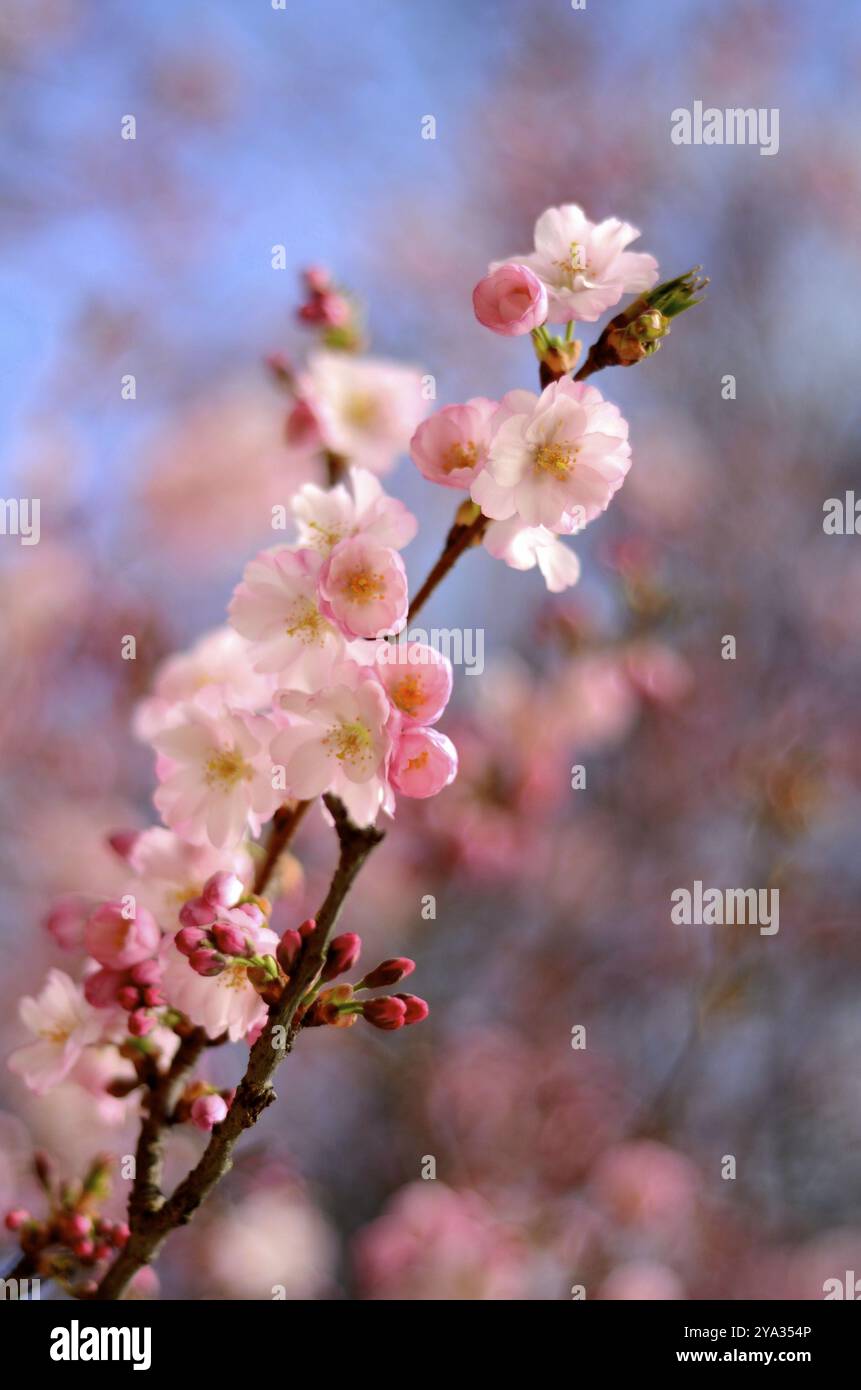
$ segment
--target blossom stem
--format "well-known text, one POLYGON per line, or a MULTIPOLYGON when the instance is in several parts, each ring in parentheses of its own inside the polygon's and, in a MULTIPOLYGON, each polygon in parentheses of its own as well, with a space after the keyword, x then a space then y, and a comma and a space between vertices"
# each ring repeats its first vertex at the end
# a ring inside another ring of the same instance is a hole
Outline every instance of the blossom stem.
POLYGON ((490 520, 479 512, 478 516, 468 523, 456 522, 448 534, 443 551, 410 604, 408 615, 408 622, 414 617, 463 553, 472 546, 479 543, 490 520))
MULTIPOLYGON (((355 827, 339 799, 327 794, 323 799, 334 819, 339 842, 339 859, 326 897, 316 917, 316 927, 306 942, 298 970, 270 1010, 266 1026, 250 1052, 248 1066, 225 1119, 215 1127, 201 1159, 166 1201, 153 1195, 147 1178, 147 1201, 130 1210, 132 1236, 104 1276, 93 1298, 104 1300, 119 1299, 138 1270, 155 1259, 172 1230, 189 1222, 198 1208, 231 1167, 233 1150, 245 1129, 251 1128, 276 1097, 271 1080, 277 1067, 291 1049, 302 1022, 301 1005, 322 971, 329 943, 347 893, 370 852, 385 836, 374 827, 355 827)), ((159 1153, 157 1170, 160 1174, 161 1134, 171 1114, 163 1104, 156 1110, 161 1123, 156 1141, 159 1153)), ((142 1133, 137 1152, 145 1156, 144 1171, 148 1171, 149 1148, 142 1133)))
POLYGON ((286 804, 278 809, 274 815, 264 857, 256 870, 253 893, 261 897, 264 893, 281 855, 291 842, 298 827, 311 804, 310 799, 286 804))

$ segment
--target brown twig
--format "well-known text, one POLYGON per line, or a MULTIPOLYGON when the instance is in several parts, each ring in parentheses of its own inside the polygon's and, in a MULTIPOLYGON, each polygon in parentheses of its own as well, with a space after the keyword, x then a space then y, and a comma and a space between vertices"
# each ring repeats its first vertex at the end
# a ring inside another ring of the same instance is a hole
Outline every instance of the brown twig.
POLYGON ((456 522, 449 532, 442 552, 422 585, 411 602, 408 613, 408 621, 413 618, 462 554, 472 546, 479 543, 490 520, 480 513, 473 521, 464 524, 456 522))
POLYGON ((258 866, 255 876, 253 892, 258 895, 264 894, 272 874, 281 855, 288 846, 312 801, 306 800, 286 804, 277 810, 273 819, 264 857, 258 866))
POLYGON ((187 1222, 232 1165, 232 1153, 243 1131, 251 1127, 275 1097, 272 1080, 276 1068, 291 1049, 301 1023, 300 1006, 320 975, 329 942, 348 891, 371 850, 382 840, 384 833, 371 826, 362 828, 353 825, 340 801, 329 794, 323 799, 334 819, 340 847, 339 860, 325 900, 317 914, 315 930, 306 942, 297 973, 291 978, 278 1003, 271 1007, 264 1031, 251 1050, 247 1068, 225 1120, 216 1127, 200 1160, 167 1200, 154 1199, 145 1207, 140 1202, 130 1240, 102 1279, 94 1298, 107 1300, 120 1298, 138 1269, 155 1259, 171 1231, 187 1222))

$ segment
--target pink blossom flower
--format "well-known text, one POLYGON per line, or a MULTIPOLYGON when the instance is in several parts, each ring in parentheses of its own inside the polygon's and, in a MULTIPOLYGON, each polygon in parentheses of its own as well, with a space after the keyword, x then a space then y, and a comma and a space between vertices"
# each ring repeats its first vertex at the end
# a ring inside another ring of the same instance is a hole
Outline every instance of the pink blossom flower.
POLYGON ((510 336, 522 335, 544 324, 548 313, 548 295, 544 282, 524 264, 505 262, 492 269, 473 289, 473 305, 476 318, 484 326, 501 335, 510 336))
POLYGON ((427 644, 419 642, 396 643, 380 642, 376 654, 376 671, 393 706, 398 712, 405 727, 434 724, 439 719, 451 696, 453 680, 451 664, 447 657, 427 644))
POLYGON ((404 564, 396 551, 364 536, 339 542, 333 549, 320 572, 319 591, 322 610, 347 638, 370 638, 386 633, 399 631, 405 623, 408 609, 408 587, 404 564))
POLYGON ((168 763, 159 762, 157 770, 161 783, 153 800, 169 827, 191 840, 207 839, 218 848, 237 845, 247 831, 259 835, 261 822, 273 815, 281 795, 273 788, 268 748, 275 726, 268 718, 237 711, 215 716, 192 704, 183 707, 183 722, 157 736, 154 743, 168 763))
MULTIPOLYGON (((231 1041, 238 1041, 266 1019, 268 1009, 248 979, 247 966, 237 959, 231 959, 219 973, 209 976, 196 973, 171 939, 166 938, 162 947, 163 976, 162 983, 167 998, 172 1006, 185 1014, 196 1025, 204 1028, 211 1039, 227 1032, 231 1041)), ((269 929, 249 925, 248 930, 255 954, 275 956, 279 937, 269 929)))
POLYGON ((318 582, 324 561, 316 551, 309 549, 294 550, 283 547, 272 551, 262 551, 246 567, 242 581, 235 591, 229 606, 230 622, 250 641, 253 660, 258 671, 285 673, 299 668, 313 686, 322 684, 334 663, 343 654, 344 644, 337 627, 323 611, 318 598, 318 582))
POLYGON ((443 407, 418 427, 410 443, 411 457, 422 474, 429 480, 451 488, 468 489, 472 481, 484 466, 491 437, 491 422, 498 408, 498 403, 483 397, 474 397, 464 404, 443 407))
POLYGON ((605 401, 596 388, 564 378, 547 386, 540 396, 519 389, 505 396, 496 419, 486 467, 472 483, 471 494, 487 516, 502 521, 517 516, 529 527, 542 525, 557 532, 572 532, 604 511, 630 468, 630 447, 627 442, 628 426, 615 406, 605 401))
POLYGON ((93 906, 93 901, 79 895, 68 894, 55 901, 44 921, 44 926, 60 948, 66 951, 75 951, 82 949, 84 928, 93 906))
POLYGON ((104 967, 113 970, 124 970, 147 959, 159 948, 161 933, 157 923, 147 909, 137 904, 126 909, 122 901, 111 901, 100 906, 86 922, 84 942, 87 952, 104 967))
POLYGON ((581 575, 579 558, 553 532, 542 526, 533 527, 525 526, 517 516, 503 521, 492 521, 484 533, 483 544, 490 554, 505 561, 509 566, 518 570, 528 570, 538 565, 549 592, 558 593, 575 584, 581 575))
POLYGON ((9 1068, 24 1079, 29 1088, 39 1095, 43 1095, 66 1078, 81 1056, 84 1048, 100 1039, 103 1028, 103 1019, 87 1002, 81 989, 62 970, 50 969, 43 989, 36 998, 27 996, 21 1000, 19 1010, 21 1019, 38 1040, 16 1050, 9 1059, 9 1068))
POLYGON ((613 217, 596 224, 590 221, 578 205, 568 204, 547 210, 535 221, 535 252, 491 265, 491 272, 515 261, 518 268, 527 267, 544 283, 549 295, 549 321, 555 323, 577 320, 593 322, 628 293, 640 293, 657 283, 658 263, 650 254, 629 252, 625 248, 641 234, 636 228, 613 217))
POLYGON ((458 764, 456 749, 449 739, 434 729, 416 727, 406 729, 399 738, 390 764, 389 779, 394 789, 403 795, 414 798, 427 798, 437 794, 455 778, 458 764))
POLYGON ((151 695, 139 703, 135 712, 133 726, 137 737, 148 742, 177 719, 177 706, 206 692, 208 708, 219 706, 261 711, 270 702, 273 686, 272 677, 257 672, 250 659, 251 645, 232 627, 222 626, 204 635, 190 650, 170 656, 159 666, 151 695))
POLYGON ((199 1129, 205 1132, 209 1132, 226 1117, 228 1108, 224 1098, 217 1094, 209 1094, 196 1097, 191 1106, 190 1115, 192 1123, 199 1129))
POLYGON ((300 383, 301 392, 314 411, 324 444, 327 448, 355 465, 379 474, 389 471, 400 454, 405 453, 414 430, 427 411, 427 402, 423 399, 421 375, 416 369, 373 358, 360 358, 346 352, 319 352, 310 357, 307 374, 300 383))
POLYGON ((368 671, 350 662, 338 667, 338 683, 310 697, 293 691, 280 692, 278 703, 291 717, 291 725, 274 736, 270 751, 273 765, 284 766, 287 793, 300 798, 312 798, 329 789, 339 795, 358 824, 371 823, 379 809, 390 801, 384 774, 392 740, 386 728, 392 712, 383 687, 368 671))
POLYGON ((300 545, 317 550, 325 556, 341 541, 360 535, 365 535, 382 545, 400 550, 414 538, 418 528, 417 519, 401 501, 386 494, 377 478, 366 469, 350 468, 348 476, 352 491, 341 483, 327 490, 310 483, 302 487, 292 499, 291 508, 297 523, 300 545))

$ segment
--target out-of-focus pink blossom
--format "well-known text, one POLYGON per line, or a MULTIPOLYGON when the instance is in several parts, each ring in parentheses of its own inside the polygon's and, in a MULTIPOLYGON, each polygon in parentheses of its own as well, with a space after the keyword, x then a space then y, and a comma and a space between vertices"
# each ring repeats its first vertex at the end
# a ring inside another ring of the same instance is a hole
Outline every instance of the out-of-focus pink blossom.
POLYGON ((548 314, 548 295, 544 282, 525 265, 506 261, 493 269, 475 286, 472 297, 475 316, 482 325, 501 335, 516 336, 524 334, 544 324, 548 314))
POLYGON ((157 950, 161 939, 161 933, 157 923, 147 909, 135 903, 126 907, 122 901, 111 901, 100 906, 87 921, 84 934, 84 942, 87 952, 105 968, 120 971, 147 959, 157 950))
POLYGON ((19 1008, 21 1019, 37 1040, 16 1050, 9 1059, 8 1065, 38 1095, 43 1095, 61 1082, 77 1063, 84 1048, 98 1040, 103 1032, 103 1020, 85 999, 81 988, 62 971, 50 969, 43 989, 37 997, 28 996, 22 999, 19 1008))
POLYGON ((527 526, 516 516, 507 520, 491 522, 484 532, 483 544, 490 554, 505 561, 510 567, 524 571, 538 566, 549 591, 556 594, 577 583, 581 568, 577 555, 564 544, 558 536, 543 526, 527 526))
POLYGON ((307 373, 300 381, 300 390, 314 412, 325 447, 354 465, 378 474, 388 472, 400 454, 405 453, 417 425, 427 412, 420 373, 415 369, 383 360, 360 358, 346 352, 318 352, 309 359, 307 373))
POLYGON ((296 672, 315 688, 325 680, 334 662, 344 653, 344 642, 337 626, 323 610, 319 601, 318 586, 323 560, 316 550, 282 547, 273 551, 263 551, 246 566, 242 582, 237 586, 229 606, 230 621, 249 642, 256 670, 274 673, 296 672))

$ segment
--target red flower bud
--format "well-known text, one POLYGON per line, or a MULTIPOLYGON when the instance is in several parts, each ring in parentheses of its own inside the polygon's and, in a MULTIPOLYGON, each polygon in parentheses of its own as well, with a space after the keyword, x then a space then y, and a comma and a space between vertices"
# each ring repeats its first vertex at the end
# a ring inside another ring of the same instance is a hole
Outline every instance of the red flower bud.
POLYGON ((161 977, 161 966, 156 959, 152 958, 133 965, 129 971, 129 975, 132 982, 140 986, 152 986, 158 984, 161 977))
POLYGON ((303 939, 307 939, 312 934, 316 928, 316 919, 310 918, 301 923, 298 929, 300 935, 303 939))
POLYGON ((147 1035, 156 1025, 156 1021, 154 1017, 142 1009, 137 1009, 130 1015, 128 1024, 129 1032, 133 1037, 142 1037, 147 1035))
POLYGON ((89 1004, 96 1008, 104 1008, 117 1002, 117 992, 123 977, 121 972, 103 968, 86 977, 83 987, 84 996, 89 1004))
POLYGON ((216 909, 200 896, 189 900, 183 904, 179 912, 179 921, 183 927, 200 927, 209 926, 215 919, 216 909))
POLYGON ((406 1011, 404 1018, 405 1026, 423 1021, 429 1014, 429 1006, 426 1001, 419 997, 411 994, 402 993, 394 996, 404 1003, 406 1011))
POLYGON ((415 962, 408 958, 391 958, 385 960, 366 976, 362 982, 362 987, 370 989, 391 986, 412 973, 415 968, 415 962))
POLYGON ((189 963, 194 971, 204 977, 215 976, 223 972, 226 967, 226 959, 210 948, 203 947, 193 951, 189 958, 189 963))
POLYGON ((406 1006, 401 1000, 394 996, 384 996, 364 1002, 363 1008, 363 1017, 372 1025, 383 1030, 395 1030, 403 1026, 406 1013, 406 1006))
POLYGON ((279 964, 286 974, 290 974, 302 950, 303 940, 298 929, 287 929, 283 933, 276 951, 276 957, 279 964))
POLYGON ((21 1229, 30 1219, 30 1213, 25 1209, 13 1209, 7 1213, 4 1223, 7 1230, 11 1232, 15 1232, 21 1229))
POLYGON ((352 968, 358 961, 361 950, 361 939, 356 933, 345 933, 332 940, 329 947, 325 964, 321 977, 322 981, 327 981, 352 968))
POLYGON ((117 1001, 123 1009, 130 1012, 139 1006, 140 999, 140 992, 136 985, 124 985, 117 990, 116 997, 117 1001))
POLYGON ((212 929, 212 935, 219 950, 228 956, 243 957, 249 954, 246 938, 237 926, 230 924, 217 922, 212 929))

